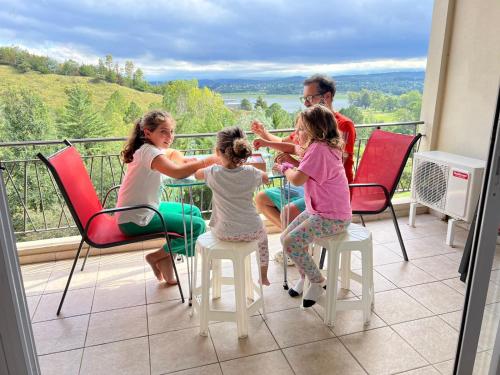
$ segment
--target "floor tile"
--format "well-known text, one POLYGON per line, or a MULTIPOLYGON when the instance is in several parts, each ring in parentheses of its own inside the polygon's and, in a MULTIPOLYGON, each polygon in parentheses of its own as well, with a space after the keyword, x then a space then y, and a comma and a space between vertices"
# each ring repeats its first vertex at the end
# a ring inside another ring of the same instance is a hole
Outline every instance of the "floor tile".
POLYGON ((393 330, 389 327, 385 327, 340 337, 340 340, 345 344, 347 348, 361 364, 366 371, 370 374, 387 374, 401 372, 425 366, 429 364, 424 358, 409 345, 393 330))
MULTIPOLYGON (((296 308, 300 305, 301 301, 300 297, 293 298, 288 295, 288 291, 283 289, 283 286, 279 283, 274 283, 264 289, 264 300, 267 313, 289 309, 296 308)), ((290 285, 294 285, 291 282, 290 285)))
POLYGON ((278 346, 266 324, 260 316, 254 316, 249 319, 248 333, 248 337, 244 339, 239 339, 237 335, 237 330, 236 323, 232 322, 215 323, 209 326, 210 333, 219 361, 224 361, 274 350, 278 349, 278 346))
POLYGON ((428 274, 417 267, 408 262, 404 262, 400 263, 397 263, 374 267, 376 271, 380 273, 384 277, 399 287, 404 287, 436 281, 437 281, 434 277, 428 274))
POLYGON ((433 364, 445 361, 455 357, 458 339, 458 333, 441 319, 438 317, 431 317, 393 325, 392 328, 401 336, 428 361, 433 364))
POLYGON ((30 296, 39 295, 43 294, 47 284, 51 272, 43 271, 45 272, 23 272, 22 277, 23 284, 25 291, 26 296, 30 296))
POLYGON ((318 316, 313 309, 304 309, 297 308, 268 314, 266 323, 277 342, 281 348, 297 345, 313 341, 335 337, 329 329, 318 316))
POLYGON ((149 374, 150 370, 149 355, 149 346, 147 337, 138 338, 85 348, 84 351, 80 375, 126 375, 149 374))
POLYGON ((62 351, 75 349, 83 347, 87 330, 89 315, 82 315, 84 316, 71 317, 69 318, 36 323, 32 325, 38 355, 48 354, 62 351))
MULTIPOLYGON (((375 294, 376 293, 389 290, 397 289, 398 287, 394 284, 388 280, 376 271, 374 269, 373 273, 374 287, 375 294)), ((350 287, 352 292, 358 296, 362 296, 362 287, 361 283, 351 280, 350 287)))
POLYGON ((464 305, 464 296, 442 282, 432 282, 434 283, 429 283, 406 288, 402 289, 407 293, 423 305, 436 314, 441 314, 462 309, 464 305))
POLYGON ((41 299, 41 295, 36 295, 32 296, 27 296, 26 299, 29 312, 31 320, 33 320, 33 318, 40 300, 41 299))
POLYGON ((437 256, 428 257, 424 258, 420 258, 412 260, 412 264, 418 267, 432 276, 439 280, 447 279, 459 276, 458 269, 460 264, 456 262, 443 255, 439 255, 437 256))
MULTIPOLYGON (((177 285, 169 285, 164 282, 160 282, 155 278, 153 279, 146 279, 146 299, 148 304, 153 303, 177 300, 181 299, 180 291, 177 285)), ((181 281, 181 285, 184 296, 187 301, 189 294, 189 286, 188 281, 187 274, 180 275, 181 281)))
POLYGON ((146 303, 145 292, 145 281, 140 282, 117 285, 100 286, 96 287, 93 305, 92 308, 92 312, 97 312, 115 309, 142 305, 146 303))
POLYGON ((136 307, 126 308, 97 313, 93 313, 90 317, 90 319, 85 346, 92 346, 117 341, 139 337, 148 335, 148 330, 146 312, 146 306, 140 306, 136 307))
POLYGON ((354 358, 339 341, 337 338, 324 340, 288 348, 283 350, 284 354, 297 375, 320 375, 327 374, 336 375, 334 374, 343 375, 366 374, 362 367, 358 364, 354 358))
POLYGON ((430 366, 426 366, 418 369, 407 371, 397 374, 399 375, 440 375, 440 374, 434 367, 430 366))
POLYGON ((270 352, 241 358, 225 362, 221 362, 221 367, 224 375, 250 375, 261 374, 284 375, 294 375, 294 374, 283 354, 279 351, 270 352))
POLYGON ((58 375, 62 374, 67 375, 78 375, 80 371, 80 367, 83 351, 83 349, 78 349, 76 350, 65 351, 57 353, 40 356, 38 358, 41 374, 46 375, 58 375))
POLYGON ((59 316, 56 315, 59 304, 62 297, 62 293, 44 294, 41 298, 37 309, 33 319, 34 322, 64 318, 79 315, 89 314, 91 310, 94 293, 94 288, 89 288, 85 289, 81 289, 69 290, 67 294, 59 316))
POLYGON ((217 362, 217 357, 210 337, 199 336, 199 328, 189 328, 182 330, 169 332, 157 335, 150 336, 150 347, 152 375, 162 374, 210 364, 217 362))
POLYGON ((147 308, 149 335, 199 326, 199 317, 198 313, 194 312, 194 309, 189 307, 187 302, 182 304, 180 300, 176 300, 152 304, 147 305, 147 308), (192 316, 189 315, 193 312, 192 316))
POLYGON ((222 371, 219 363, 215 364, 213 364, 205 366, 203 366, 191 369, 183 370, 176 372, 170 374, 175 375, 222 375, 222 371))
MULTIPOLYGON (((77 266, 73 275, 70 283, 69 290, 89 288, 95 287, 97 278, 97 273, 98 269, 96 266, 92 267, 86 267, 84 271, 80 271, 80 268, 77 266)), ((45 294, 52 293, 63 292, 66 286, 70 271, 71 270, 63 270, 59 271, 54 271, 51 275, 48 281, 47 286, 44 292, 45 294)))
POLYGON ((393 324, 427 317, 433 315, 432 312, 423 306, 414 299, 399 289, 374 294, 375 298, 374 312, 384 321, 388 324, 393 324))
POLYGON ((465 295, 467 284, 463 282, 457 277, 455 278, 454 278, 443 280, 441 281, 445 284, 456 290, 458 292, 463 295, 465 295))
POLYGON ((145 268, 143 264, 127 263, 117 266, 111 268, 99 269, 97 280, 97 286, 119 285, 123 285, 125 283, 129 283, 140 282, 145 280, 145 268))

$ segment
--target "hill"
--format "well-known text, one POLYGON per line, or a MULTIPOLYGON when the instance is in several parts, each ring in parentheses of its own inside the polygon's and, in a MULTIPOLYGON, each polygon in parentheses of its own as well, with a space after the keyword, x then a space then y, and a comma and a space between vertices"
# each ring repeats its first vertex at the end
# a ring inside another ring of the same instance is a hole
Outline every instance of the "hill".
MULTIPOLYGON (((337 84, 337 92, 346 93, 350 91, 359 91, 363 89, 377 91, 381 91, 389 94, 398 95, 412 90, 416 90, 422 93, 425 72, 398 72, 355 75, 335 76, 335 80, 337 84)), ((200 87, 207 87, 220 93, 243 93, 282 94, 296 94, 302 91, 302 86, 303 82, 306 77, 286 77, 288 78, 252 79, 230 79, 208 80, 199 80, 200 87)))
POLYGON ((93 101, 97 109, 102 110, 110 97, 115 91, 119 91, 123 96, 127 102, 133 101, 144 110, 148 109, 151 104, 161 102, 162 96, 157 94, 141 92, 133 89, 104 81, 92 82, 92 78, 88 77, 67 76, 52 74, 43 74, 36 72, 18 73, 13 67, 0 65, 0 93, 4 91, 7 87, 26 88, 31 90, 41 96, 44 102, 53 110, 61 108, 65 105, 67 100, 66 96, 65 89, 77 84, 81 85, 92 93, 93 101))

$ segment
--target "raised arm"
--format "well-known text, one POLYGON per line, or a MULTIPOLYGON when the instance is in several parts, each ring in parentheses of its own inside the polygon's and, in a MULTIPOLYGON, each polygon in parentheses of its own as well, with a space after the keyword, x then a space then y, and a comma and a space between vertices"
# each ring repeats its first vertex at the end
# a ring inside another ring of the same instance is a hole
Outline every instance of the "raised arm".
POLYGON ((272 134, 267 131, 262 123, 256 120, 254 120, 251 125, 251 131, 258 136, 263 139, 267 141, 274 142, 281 142, 282 138, 279 137, 272 134))
POLYGON ((192 161, 185 163, 179 165, 170 160, 164 155, 159 155, 153 160, 151 164, 151 168, 160 172, 170 177, 179 179, 188 177, 194 173, 198 170, 209 166, 216 163, 219 159, 215 156, 211 156, 200 160, 192 161))
POLYGON ((277 142, 269 141, 262 139, 258 138, 254 140, 253 145, 256 150, 257 150, 261 147, 269 147, 283 153, 291 154, 295 154, 296 152, 296 148, 294 144, 290 143, 282 142, 277 142))

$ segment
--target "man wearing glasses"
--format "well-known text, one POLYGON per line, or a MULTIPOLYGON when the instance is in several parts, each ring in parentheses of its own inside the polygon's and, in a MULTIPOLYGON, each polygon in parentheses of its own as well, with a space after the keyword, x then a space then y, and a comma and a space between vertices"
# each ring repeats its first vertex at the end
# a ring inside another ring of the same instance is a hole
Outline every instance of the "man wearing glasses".
MULTIPOLYGON (((334 80, 324 75, 314 75, 304 81, 303 95, 300 99, 307 108, 318 103, 324 105, 333 112, 339 129, 343 136, 345 144, 344 149, 344 166, 349 184, 353 182, 354 148, 356 133, 353 121, 333 109, 333 101, 336 90, 336 86, 334 80)), ((257 209, 277 227, 281 228, 281 220, 279 208, 282 206, 281 201, 281 193, 279 188, 271 188, 258 193, 255 198, 257 209)), ((290 222, 301 213, 305 209, 304 194, 303 187, 297 187, 290 185, 290 204, 286 206, 283 212, 285 215, 288 210, 290 222)), ((296 143, 295 132, 293 132, 285 138, 281 138, 269 133, 260 122, 254 121, 251 126, 251 130, 257 135, 265 141, 272 142, 296 143)), ((286 154, 280 154, 277 159, 280 162, 286 161, 298 166, 299 162, 296 157, 286 154)))

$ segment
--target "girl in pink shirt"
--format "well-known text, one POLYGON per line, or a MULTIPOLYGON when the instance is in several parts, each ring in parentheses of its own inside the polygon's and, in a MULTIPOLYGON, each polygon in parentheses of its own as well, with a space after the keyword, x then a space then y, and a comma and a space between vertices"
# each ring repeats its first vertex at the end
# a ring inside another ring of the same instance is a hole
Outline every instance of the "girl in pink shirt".
POLYGON ((296 186, 305 185, 305 196, 306 210, 293 220, 281 235, 281 240, 286 252, 295 263, 301 275, 301 279, 289 290, 289 294, 294 298, 302 293, 305 275, 310 279, 311 287, 305 292, 303 306, 308 307, 313 306, 323 292, 325 280, 308 251, 308 246, 317 238, 333 235, 344 231, 350 223, 352 213, 350 205, 350 197, 348 184, 342 160, 342 139, 333 114, 329 109, 321 105, 314 105, 300 113, 297 123, 297 135, 299 143, 303 150, 303 157, 297 169, 288 163, 278 164, 277 168, 284 173, 289 182, 296 186))

